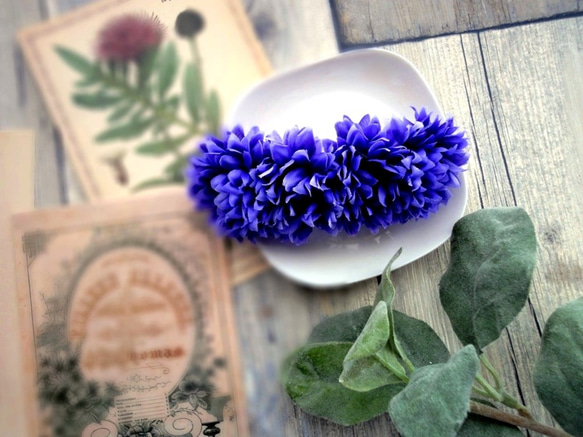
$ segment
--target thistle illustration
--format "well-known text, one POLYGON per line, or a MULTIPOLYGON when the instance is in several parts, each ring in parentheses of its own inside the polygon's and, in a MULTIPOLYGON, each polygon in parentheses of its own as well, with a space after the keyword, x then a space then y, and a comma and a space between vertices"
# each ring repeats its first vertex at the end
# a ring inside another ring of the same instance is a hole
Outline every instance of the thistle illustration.
MULTIPOLYGON (((144 14, 123 14, 106 23, 97 36, 94 59, 90 59, 65 47, 59 46, 55 49, 60 58, 80 75, 81 79, 76 82, 72 100, 76 105, 88 110, 107 111, 106 128, 94 138, 98 145, 120 141, 141 140, 134 150, 136 154, 153 158, 173 157, 160 176, 144 181, 133 187, 134 191, 156 186, 184 183, 183 170, 190 155, 181 150, 183 145, 198 136, 209 133, 218 133, 221 116, 220 100, 215 90, 205 91, 201 59, 196 36, 205 29, 205 19, 196 11, 190 9, 178 14, 175 25, 177 35, 187 40, 193 58, 182 66, 175 42, 163 43, 166 30, 157 16, 144 14)), ((113 164, 107 160, 119 185, 128 185, 131 181, 123 160, 119 159, 113 164)))

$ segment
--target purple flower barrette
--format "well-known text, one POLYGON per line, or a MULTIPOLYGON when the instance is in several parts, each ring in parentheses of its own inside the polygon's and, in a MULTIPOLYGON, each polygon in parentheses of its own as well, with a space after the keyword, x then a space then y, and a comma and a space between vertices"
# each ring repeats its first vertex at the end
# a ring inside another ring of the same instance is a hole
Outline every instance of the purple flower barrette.
POLYGON ((366 115, 357 123, 346 116, 336 124, 337 140, 317 139, 310 128, 293 127, 281 136, 276 132, 266 135, 255 126, 245 133, 241 125, 225 132, 222 138, 210 136, 200 143, 201 154, 192 157, 186 171, 189 195, 200 210, 209 210, 211 221, 220 233, 241 241, 247 239, 253 242, 264 239, 303 244, 315 228, 334 235, 341 231, 354 235, 364 227, 375 233, 393 224, 426 218, 451 198, 450 189, 460 186, 459 176, 468 162, 466 133, 454 124, 451 118, 445 120, 423 108, 415 111, 413 120, 395 118, 383 126, 377 118, 366 115))

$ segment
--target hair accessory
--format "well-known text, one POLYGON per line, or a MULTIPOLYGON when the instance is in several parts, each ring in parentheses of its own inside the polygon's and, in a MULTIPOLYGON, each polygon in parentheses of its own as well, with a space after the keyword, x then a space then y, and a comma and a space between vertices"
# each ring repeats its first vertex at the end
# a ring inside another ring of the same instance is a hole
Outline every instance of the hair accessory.
POLYGON ((460 185, 459 176, 468 160, 466 133, 454 124, 452 118, 444 119, 423 109, 414 109, 414 120, 394 118, 383 126, 377 118, 366 115, 357 123, 346 116, 335 125, 337 136, 336 140, 316 138, 310 128, 292 127, 281 136, 276 132, 266 135, 257 126, 246 131, 239 125, 225 132, 222 138, 209 136, 199 144, 202 154, 192 157, 186 171, 189 194, 200 210, 209 210, 211 221, 220 233, 240 240, 247 239, 254 242, 260 239, 280 240, 298 245, 304 243, 315 227, 334 235, 341 231, 354 235, 364 227, 375 233, 391 224, 426 218, 451 198, 450 189, 460 185))

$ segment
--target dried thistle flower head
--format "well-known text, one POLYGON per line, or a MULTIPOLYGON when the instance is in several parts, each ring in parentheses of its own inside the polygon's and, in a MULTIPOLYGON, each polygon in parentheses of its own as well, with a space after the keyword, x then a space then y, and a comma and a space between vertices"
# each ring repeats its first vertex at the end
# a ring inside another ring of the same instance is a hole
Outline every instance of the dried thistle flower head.
POLYGON ((181 36, 189 38, 194 36, 201 31, 204 27, 205 22, 203 16, 196 11, 192 9, 187 9, 179 14, 176 19, 175 28, 176 32, 181 36))
POLYGON ((126 14, 114 19, 106 24, 101 31, 99 35, 97 47, 97 54, 100 59, 107 61, 129 61, 136 60, 149 49, 154 48, 159 46, 162 40, 164 32, 164 27, 157 16, 153 15, 149 16, 145 14, 126 14))

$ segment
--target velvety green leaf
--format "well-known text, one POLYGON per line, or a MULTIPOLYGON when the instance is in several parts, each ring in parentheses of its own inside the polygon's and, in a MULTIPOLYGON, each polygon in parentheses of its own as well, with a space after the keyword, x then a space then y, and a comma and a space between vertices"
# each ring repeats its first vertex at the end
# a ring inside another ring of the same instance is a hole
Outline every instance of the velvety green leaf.
POLYGON ((367 392, 357 392, 349 389, 340 384, 338 380, 343 368, 343 360, 352 344, 347 342, 309 344, 300 349, 290 357, 282 371, 282 378, 284 386, 292 401, 309 414, 325 418, 341 425, 353 425, 367 420, 386 412, 390 399, 403 388, 404 384, 387 385, 367 392))
POLYGON ((138 64, 138 85, 141 89, 148 82, 154 70, 159 50, 158 51, 158 47, 148 49, 139 59, 138 64))
POLYGON ((141 136, 150 126, 154 120, 150 118, 145 120, 135 120, 133 119, 125 125, 117 126, 107 129, 98 135, 95 140, 98 142, 107 142, 117 140, 127 140, 141 136))
POLYGON ((372 312, 372 306, 365 306, 352 311, 343 313, 326 318, 313 329, 306 343, 346 342, 353 343, 357 339, 369 318, 372 312))
POLYGON ((387 306, 384 301, 380 301, 375 307, 360 334, 348 352, 344 360, 346 362, 372 356, 386 345, 390 334, 390 328, 388 318, 387 306))
POLYGON ((79 93, 73 94, 72 99, 74 103, 85 108, 90 109, 104 109, 116 104, 122 99, 123 96, 106 94, 102 92, 100 92, 93 94, 89 94, 79 93))
POLYGON ((55 49, 56 52, 65 63, 78 72, 85 76, 92 76, 96 69, 96 65, 92 62, 81 55, 71 50, 61 46, 57 46, 55 49))
POLYGON ((189 134, 177 138, 173 138, 166 140, 150 141, 152 142, 145 143, 139 146, 135 150, 137 154, 157 156, 160 156, 171 152, 190 138, 189 134))
POLYGON ((501 332, 518 314, 527 300, 529 287, 536 259, 536 239, 533 224, 527 213, 522 208, 494 208, 480 210, 461 219, 454 225, 451 243, 451 259, 449 267, 439 283, 441 302, 450 319, 456 334, 464 344, 473 344, 479 352, 490 343, 498 338, 501 332))
POLYGON ((409 316, 398 311, 393 311, 396 336, 403 351, 416 368, 432 364, 441 363, 445 363, 450 357, 449 351, 440 338, 430 326, 421 320, 409 316))
POLYGON ((135 192, 140 191, 144 189, 162 186, 173 185, 177 182, 170 179, 159 178, 155 178, 144 181, 132 188, 132 191, 135 192))
POLYGON ((186 66, 183 79, 184 95, 188 111, 191 118, 194 123, 197 124, 201 121, 204 102, 204 95, 202 77, 199 66, 191 63, 186 66))
MULTIPOLYGON (((400 384, 404 381, 385 366, 376 354, 375 355, 349 361, 343 363, 343 370, 339 377, 339 382, 347 388, 359 392, 366 392, 390 384, 400 384)), ((404 375, 403 369, 401 369, 404 375)), ((398 361, 396 364, 399 365, 398 361)))
POLYGON ((534 384, 539 397, 544 405, 563 428, 568 432, 583 437, 583 297, 556 309, 548 319, 544 329, 540 355, 536 363, 534 373, 534 384))
POLYGON ((524 437, 524 435, 517 427, 475 414, 469 413, 462 426, 456 435, 456 437, 524 437))
MULTIPOLYGON (((397 311, 393 311, 394 316, 395 332, 404 351, 415 366, 419 367, 431 364, 446 362, 450 356, 447 348, 431 327, 424 322, 397 311)), ((356 310, 339 314, 325 319, 314 328, 308 339, 307 343, 322 343, 335 341, 344 342, 355 342, 372 312, 372 306, 365 306, 356 310)))
POLYGON ((219 131, 221 120, 221 110, 219 97, 216 91, 214 90, 210 92, 210 93, 206 102, 206 112, 205 110, 207 126, 210 132, 216 135, 219 131))
POLYGON ((176 48, 173 43, 168 43, 159 56, 158 75, 158 93, 161 98, 165 95, 172 85, 175 79, 179 64, 179 60, 176 48))
POLYGON ((389 413, 400 434, 404 437, 430 436, 435 437, 454 437, 462 425, 468 413, 471 389, 479 367, 478 357, 473 346, 468 345, 452 357, 447 363, 425 366, 414 371, 407 386, 390 401, 389 413))

